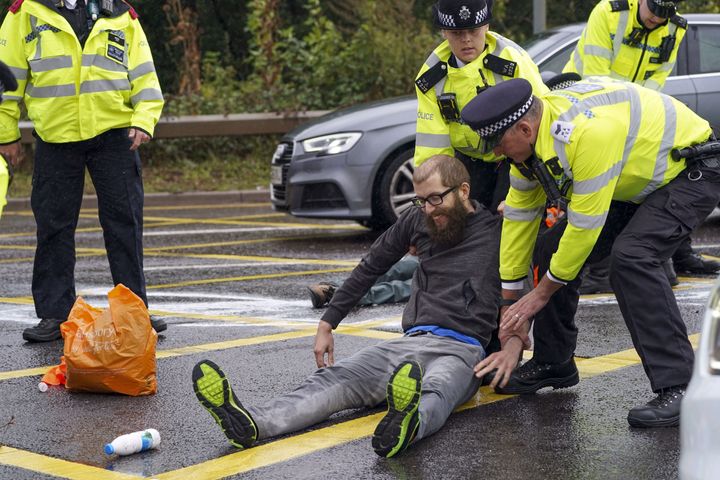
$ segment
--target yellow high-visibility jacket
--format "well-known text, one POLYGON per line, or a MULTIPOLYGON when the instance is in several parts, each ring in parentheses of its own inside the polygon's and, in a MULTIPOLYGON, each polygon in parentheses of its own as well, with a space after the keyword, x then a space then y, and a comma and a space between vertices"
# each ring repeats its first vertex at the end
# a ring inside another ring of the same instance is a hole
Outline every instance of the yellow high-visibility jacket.
POLYGON ((584 78, 597 75, 633 82, 654 90, 661 90, 669 74, 675 66, 678 50, 686 32, 687 23, 684 18, 676 15, 667 22, 651 31, 645 29, 638 19, 639 0, 621 1, 602 0, 592 11, 582 35, 563 72, 576 72, 584 78), (670 38, 674 37, 674 45, 667 61, 660 62, 660 54, 662 42, 665 37, 670 38), (634 42, 630 40, 633 29, 638 32, 638 41, 634 42))
MULTIPOLYGON (((648 195, 667 184, 686 168, 685 160, 675 161, 671 159, 671 150, 705 142, 712 133, 709 123, 674 98, 630 83, 598 77, 594 77, 562 90, 550 92, 541 97, 543 111, 535 147, 535 155, 548 165, 558 183, 569 178, 572 182, 567 213, 568 224, 556 252, 551 259, 550 274, 561 281, 569 281, 575 278, 594 246, 606 219, 611 200, 642 203, 648 195)), ((500 271, 503 282, 514 282, 526 276, 538 230, 547 199, 544 191, 537 181, 527 179, 514 164, 510 173, 510 189, 506 201, 501 242, 500 271)))
POLYGON ((18 121, 20 115, 19 102, 23 98, 36 132, 44 142, 63 143, 90 139, 110 129, 126 127, 137 127, 152 135, 164 103, 163 97, 146 37, 135 12, 124 2, 116 0, 114 16, 98 18, 82 48, 71 26, 55 8, 52 0, 15 1, 0 28, 0 59, 8 65, 18 79, 18 90, 4 93, 0 111, 0 143, 5 144, 18 140, 20 136, 18 121))
POLYGON ((513 42, 489 30, 486 35, 486 48, 475 60, 459 68, 451 66, 448 62, 452 53, 448 41, 443 41, 426 60, 417 76, 416 89, 418 104, 414 164, 418 166, 433 155, 443 154, 453 156, 455 149, 471 157, 488 161, 500 160, 491 153, 483 156, 480 137, 468 126, 456 121, 447 122, 442 116, 437 101, 437 96, 443 93, 455 93, 459 112, 477 95, 478 88, 495 85, 508 79, 522 77, 530 82, 536 95, 548 91, 541 78, 537 67, 527 53, 513 42), (429 78, 429 84, 422 81, 429 78), (427 88, 420 88, 424 84, 427 88))

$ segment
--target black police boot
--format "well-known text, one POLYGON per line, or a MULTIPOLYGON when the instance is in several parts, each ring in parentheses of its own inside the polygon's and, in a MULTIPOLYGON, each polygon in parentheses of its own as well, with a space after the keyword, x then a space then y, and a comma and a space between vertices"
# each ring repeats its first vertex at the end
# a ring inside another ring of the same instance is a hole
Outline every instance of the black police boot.
POLYGON ((630 426, 643 428, 679 426, 681 402, 685 394, 686 386, 676 386, 660 390, 658 396, 644 405, 636 407, 630 410, 627 417, 630 426))
POLYGON ((496 387, 495 392, 502 394, 527 394, 534 393, 540 389, 546 387, 551 387, 555 389, 571 387, 579 383, 579 374, 573 358, 572 357, 565 362, 558 364, 539 363, 533 358, 515 370, 512 374, 510 379, 505 387, 496 387))
POLYGON ((62 337, 60 329, 60 324, 64 322, 66 319, 48 318, 43 318, 36 326, 25 329, 22 335, 24 340, 31 342, 47 342, 59 339, 62 337))
POLYGON ((156 333, 159 333, 166 330, 167 328, 167 324, 164 320, 156 318, 152 316, 150 316, 150 322, 153 329, 154 329, 156 333))
POLYGON ((706 259, 696 252, 694 252, 681 256, 676 254, 673 258, 673 262, 676 272, 682 274, 714 274, 720 271, 720 263, 714 260, 706 259))

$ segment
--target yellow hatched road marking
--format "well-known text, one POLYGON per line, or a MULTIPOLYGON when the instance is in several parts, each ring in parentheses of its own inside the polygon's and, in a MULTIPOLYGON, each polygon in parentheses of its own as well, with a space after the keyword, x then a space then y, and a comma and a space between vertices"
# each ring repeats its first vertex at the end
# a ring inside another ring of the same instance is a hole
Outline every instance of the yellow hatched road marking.
MULTIPOLYGON (((271 442, 194 465, 154 476, 159 480, 179 480, 189 478, 207 480, 215 480, 284 462, 295 458, 371 436, 385 412, 381 412, 345 422, 271 442)), ((626 367, 638 364, 640 360, 634 349, 588 359, 576 358, 581 378, 585 379, 626 367)), ((480 387, 474 398, 457 408, 456 412, 472 409, 477 407, 512 398, 517 395, 500 395, 493 392, 489 386, 480 387)), ((699 335, 691 335, 691 342, 696 343, 699 335)))
POLYGON ((166 284, 147 286, 147 290, 156 289, 172 288, 201 285, 207 285, 219 283, 236 282, 263 279, 280 278, 298 276, 313 275, 331 273, 348 272, 354 270, 351 267, 343 268, 289 272, 269 274, 263 274, 235 277, 207 279, 205 280, 195 280, 166 284))
POLYGON ((17 467, 31 471, 74 480, 95 480, 99 479, 116 480, 136 480, 144 477, 110 471, 102 468, 76 463, 2 445, 0 445, 0 464, 17 467))
MULTIPOLYGON (((300 265, 343 265, 355 267, 358 263, 358 260, 340 260, 297 258, 271 257, 245 255, 208 254, 188 254, 157 252, 150 253, 145 256, 170 257, 229 260, 240 260, 256 262, 268 262, 288 264, 292 263, 300 265)), ((214 265, 209 264, 208 269, 214 265)))
MULTIPOLYGON (((283 462, 322 450, 341 445, 370 436, 385 413, 381 412, 309 432, 278 440, 187 467, 152 476, 158 480, 169 480, 190 478, 208 480, 219 479, 283 462)), ((141 478, 105 470, 8 447, 0 446, 0 464, 15 466, 29 470, 72 479, 128 479, 141 478)), ((639 358, 633 348, 611 354, 593 358, 576 358, 581 377, 585 379, 638 364, 639 358)), ((456 412, 470 409, 515 397, 515 395, 499 395, 492 392, 488 386, 480 388, 474 398, 459 407, 456 412)), ((689 337, 695 347, 700 337, 696 334, 689 337)), ((299 336, 304 332, 288 332, 299 336)))

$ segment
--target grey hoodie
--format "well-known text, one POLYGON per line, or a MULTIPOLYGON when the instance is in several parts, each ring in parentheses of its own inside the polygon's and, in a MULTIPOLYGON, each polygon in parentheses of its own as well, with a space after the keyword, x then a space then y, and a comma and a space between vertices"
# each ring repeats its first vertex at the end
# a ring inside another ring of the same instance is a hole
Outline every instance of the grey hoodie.
POLYGON ((453 330, 477 339, 486 347, 497 324, 501 287, 499 275, 499 247, 501 228, 501 217, 490 214, 488 210, 473 200, 475 211, 467 216, 463 241, 454 246, 441 248, 433 244, 427 231, 425 215, 420 209, 412 208, 403 213, 397 221, 375 241, 351 275, 335 293, 322 319, 335 328, 381 275, 406 254, 410 245, 416 246, 420 264, 413 277, 411 297, 403 312, 402 325, 404 331, 416 326, 434 325, 453 330))

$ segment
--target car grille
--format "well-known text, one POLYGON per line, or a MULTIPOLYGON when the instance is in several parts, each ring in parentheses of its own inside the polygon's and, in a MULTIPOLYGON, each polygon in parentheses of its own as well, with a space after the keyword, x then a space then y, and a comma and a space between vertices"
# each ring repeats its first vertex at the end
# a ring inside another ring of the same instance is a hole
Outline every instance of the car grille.
POLYGON ((271 198, 276 201, 285 202, 287 199, 287 191, 288 173, 293 151, 293 143, 282 142, 278 147, 281 145, 285 145, 285 147, 282 154, 278 156, 273 156, 272 163, 273 166, 281 165, 282 173, 282 185, 271 185, 271 198))
POLYGON ((316 209, 332 209, 347 208, 348 206, 344 197, 338 186, 332 183, 317 183, 303 186, 301 204, 303 209, 311 210, 316 209))

